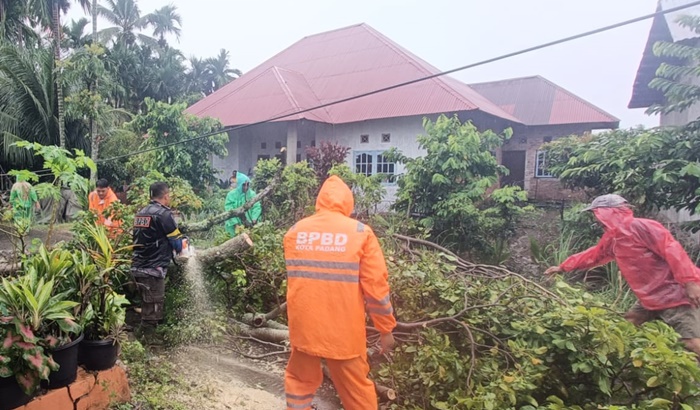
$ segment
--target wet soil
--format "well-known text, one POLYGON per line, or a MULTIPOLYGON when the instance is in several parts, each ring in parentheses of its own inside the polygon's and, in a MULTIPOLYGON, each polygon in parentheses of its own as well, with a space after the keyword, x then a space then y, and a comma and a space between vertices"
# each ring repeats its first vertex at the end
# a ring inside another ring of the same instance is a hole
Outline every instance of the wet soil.
MULTIPOLYGON (((195 408, 204 408, 217 410, 236 409, 281 409, 285 407, 284 394, 284 366, 288 356, 282 356, 274 361, 268 361, 247 359, 220 347, 187 346, 173 353, 173 361, 181 376, 192 388, 196 394, 188 397, 178 397, 178 401, 195 408)), ((326 380, 314 400, 315 408, 319 410, 336 410, 341 408, 332 388, 326 380)))

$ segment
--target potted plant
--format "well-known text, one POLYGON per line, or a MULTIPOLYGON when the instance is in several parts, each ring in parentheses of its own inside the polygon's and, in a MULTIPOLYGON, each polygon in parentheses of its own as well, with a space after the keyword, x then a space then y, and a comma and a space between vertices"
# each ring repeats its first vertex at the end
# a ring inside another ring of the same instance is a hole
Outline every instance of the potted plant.
POLYGON ((0 307, 0 336, 0 398, 0 410, 16 408, 30 401, 36 391, 41 379, 47 380, 51 370, 57 370, 58 366, 44 349, 42 345, 42 340, 34 334, 27 324, 23 323, 15 317, 9 315, 4 307, 0 307))
POLYGON ((0 324, 0 336, 3 342, 0 348, 0 376, 14 375, 22 390, 29 395, 33 394, 42 380, 47 381, 52 388, 62 384, 66 385, 75 380, 77 369, 77 356, 73 368, 70 362, 61 363, 57 360, 60 355, 55 353, 70 350, 71 346, 77 346, 82 336, 80 327, 74 320, 71 310, 77 303, 66 299, 66 293, 55 293, 55 281, 38 278, 35 273, 28 273, 13 279, 3 278, 0 288, 0 304, 3 314, 0 324), (70 335, 80 335, 76 339, 70 335))
POLYGON ((59 322, 51 321, 45 323, 39 331, 43 335, 51 340, 56 339, 57 343, 49 347, 49 352, 60 367, 57 371, 52 372, 47 381, 41 381, 45 388, 58 388, 70 384, 77 377, 77 369, 78 345, 83 338, 82 327, 74 321, 79 312, 79 301, 76 290, 72 285, 70 278, 73 274, 74 268, 74 260, 73 255, 70 251, 59 248, 49 250, 42 244, 33 255, 24 260, 23 264, 24 278, 31 278, 31 286, 37 286, 39 279, 53 284, 51 293, 61 300, 69 302, 71 306, 71 313, 70 326, 63 325, 59 322))
POLYGON ((129 260, 124 255, 130 247, 123 247, 115 249, 106 228, 84 220, 79 229, 85 234, 81 252, 74 255, 74 268, 75 287, 81 290, 81 301, 82 309, 80 319, 84 329, 85 337, 80 348, 81 363, 89 370, 104 370, 112 367, 116 362, 119 351, 119 342, 123 338, 126 312, 125 306, 129 303, 125 296, 114 291, 114 276, 122 273, 121 269, 128 266, 129 260))

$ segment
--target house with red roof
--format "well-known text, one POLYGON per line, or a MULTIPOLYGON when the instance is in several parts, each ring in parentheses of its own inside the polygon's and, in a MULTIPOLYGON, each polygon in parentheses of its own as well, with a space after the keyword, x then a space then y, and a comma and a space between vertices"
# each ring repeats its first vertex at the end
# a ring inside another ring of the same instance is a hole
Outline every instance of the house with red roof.
MULTIPOLYGON (((533 77, 468 85, 448 76, 441 76, 320 108, 316 107, 436 74, 439 70, 400 46, 365 23, 305 37, 230 83, 188 108, 190 114, 217 118, 226 126, 237 126, 229 134, 228 157, 214 159, 214 166, 227 176, 233 170, 250 173, 258 160, 285 154, 287 163, 305 160, 305 148, 322 141, 335 141, 352 148, 348 161, 352 169, 369 175, 377 173, 400 175, 403 171, 401 165, 388 162, 382 154, 389 148, 396 147, 411 158, 423 154, 415 138, 425 131, 422 126, 424 118, 435 119, 440 115, 457 116, 463 121, 471 121, 481 130, 491 129, 498 132, 511 127, 514 131, 513 139, 497 153, 499 160, 512 171, 501 183, 520 185, 537 199, 556 199, 565 194, 547 171, 546 152, 538 150, 542 143, 559 137, 618 127, 618 119, 541 77, 533 77)), ((387 188, 390 198, 396 184, 389 184, 387 188)))

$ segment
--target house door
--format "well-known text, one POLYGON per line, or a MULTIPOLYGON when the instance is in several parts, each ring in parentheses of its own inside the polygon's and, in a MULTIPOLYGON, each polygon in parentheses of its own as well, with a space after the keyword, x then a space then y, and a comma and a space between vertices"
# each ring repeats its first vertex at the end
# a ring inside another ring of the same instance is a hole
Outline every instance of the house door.
POLYGON ((514 186, 518 186, 524 189, 525 169, 526 151, 502 151, 502 165, 509 169, 509 175, 501 177, 501 186, 511 185, 514 186))

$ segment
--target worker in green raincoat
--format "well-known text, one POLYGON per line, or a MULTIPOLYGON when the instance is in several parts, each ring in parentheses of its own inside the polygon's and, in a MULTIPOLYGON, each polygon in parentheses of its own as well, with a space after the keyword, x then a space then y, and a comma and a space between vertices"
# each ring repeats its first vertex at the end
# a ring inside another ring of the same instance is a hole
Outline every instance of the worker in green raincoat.
POLYGON ((25 221, 25 223, 29 224, 33 218, 34 210, 39 211, 40 207, 36 192, 32 186, 26 181, 22 179, 18 179, 18 181, 12 186, 9 201, 13 210, 13 217, 15 221, 25 221))
MULTIPOLYGON (((244 174, 237 172, 236 185, 227 195, 225 205, 225 211, 233 210, 242 206, 257 194, 250 187, 250 179, 244 174)), ((232 237, 236 236, 236 228, 242 225, 247 227, 255 224, 259 221, 262 211, 262 207, 260 202, 256 202, 242 217, 236 217, 228 219, 225 224, 225 228, 227 232, 232 237)))

